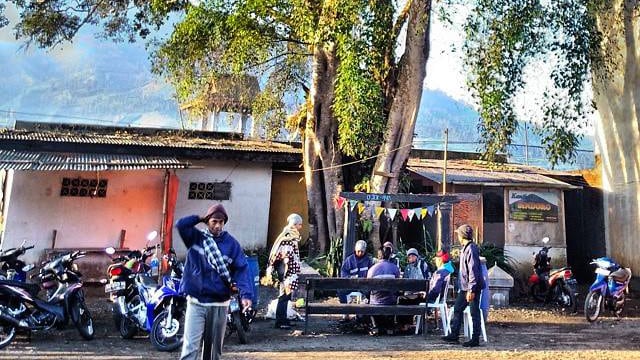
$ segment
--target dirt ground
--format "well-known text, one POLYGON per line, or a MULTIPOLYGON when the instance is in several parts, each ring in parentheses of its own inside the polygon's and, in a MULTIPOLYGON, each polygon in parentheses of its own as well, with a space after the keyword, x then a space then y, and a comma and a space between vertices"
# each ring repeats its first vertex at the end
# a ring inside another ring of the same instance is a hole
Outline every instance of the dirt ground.
MULTIPOLYGON (((264 319, 264 309, 261 309, 250 334, 250 344, 240 345, 235 334, 225 341, 224 359, 322 359, 480 359, 583 359, 640 359, 640 300, 640 293, 632 293, 621 320, 607 315, 591 325, 585 320, 579 305, 579 314, 564 314, 552 308, 532 303, 523 298, 506 309, 490 309, 487 327, 488 342, 473 350, 464 349, 459 345, 446 344, 440 340, 440 330, 421 335, 371 336, 364 333, 348 332, 338 323, 338 316, 312 317, 310 323, 310 335, 301 335, 305 324, 299 321, 291 331, 273 329, 273 320, 264 319)), ((155 350, 147 337, 142 334, 133 340, 122 340, 110 321, 110 305, 98 288, 88 300, 95 320, 96 336, 93 341, 83 341, 74 328, 33 333, 30 341, 22 335, 8 347, 0 351, 0 359, 179 359, 179 352, 163 353, 155 350)), ((261 307, 276 295, 269 289, 261 288, 261 307)))

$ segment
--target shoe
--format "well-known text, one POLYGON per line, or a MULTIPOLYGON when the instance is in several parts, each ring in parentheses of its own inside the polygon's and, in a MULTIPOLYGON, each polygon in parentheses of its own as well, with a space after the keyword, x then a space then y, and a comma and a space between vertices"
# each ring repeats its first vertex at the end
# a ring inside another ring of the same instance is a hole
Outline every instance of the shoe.
POLYGON ((380 333, 379 329, 374 327, 375 328, 371 328, 369 332, 369 335, 373 336, 377 336, 381 334, 380 333))
POLYGON ((441 337, 441 341, 442 340, 446 342, 448 342, 457 343, 459 341, 457 336, 448 335, 446 336, 441 337))
POLYGON ((472 338, 471 340, 467 341, 462 344, 463 347, 477 347, 481 344, 479 344, 479 339, 474 339, 472 338))

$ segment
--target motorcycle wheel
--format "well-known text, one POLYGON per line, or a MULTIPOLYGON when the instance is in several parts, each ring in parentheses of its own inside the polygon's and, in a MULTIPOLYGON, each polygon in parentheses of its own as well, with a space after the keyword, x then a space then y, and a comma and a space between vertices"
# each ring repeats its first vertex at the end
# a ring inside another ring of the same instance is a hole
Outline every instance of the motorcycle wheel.
MULTIPOLYGON (((122 314, 119 329, 121 337, 124 339, 131 339, 136 335, 137 331, 137 325, 134 319, 131 318, 132 314, 122 314)), ((138 306, 141 302, 139 295, 135 295, 127 305, 128 308, 134 307, 138 306)))
POLYGON ((532 285, 530 289, 530 293, 533 298, 538 302, 544 302, 546 298, 547 294, 547 292, 542 288, 542 284, 540 282, 532 284, 532 285))
POLYGON ((120 310, 120 309, 117 303, 113 303, 112 308, 112 317, 114 324, 115 330, 119 330, 122 317, 120 310))
POLYGON ((614 315, 619 318, 622 314, 626 300, 624 293, 622 294, 622 298, 616 302, 615 301, 614 308, 614 315))
POLYGON ((567 285, 565 284, 561 286, 560 291, 561 302, 566 312, 573 313, 577 312, 577 300, 574 291, 567 285))
POLYGON ((171 322, 171 324, 167 324, 168 310, 163 310, 154 319, 150 335, 150 339, 155 348, 161 351, 172 351, 178 348, 182 345, 182 341, 184 330, 184 313, 181 311, 174 312, 171 322))
POLYGON ((16 329, 15 326, 7 324, 0 324, 0 349, 1 349, 7 346, 11 343, 14 338, 16 333, 16 329))
POLYGON ((231 314, 232 318, 233 324, 238 335, 239 340, 240 344, 246 344, 248 340, 245 328, 242 323, 241 315, 240 311, 236 311, 231 314))
POLYGON ((77 329, 82 337, 86 340, 91 340, 94 338, 95 332, 93 325, 93 320, 89 310, 86 306, 85 300, 82 291, 79 291, 74 294, 75 298, 70 308, 71 318, 77 329))
POLYGON ((597 291, 590 291, 585 300, 584 311, 586 319, 590 322, 596 321, 601 311, 602 307, 602 302, 603 298, 601 293, 597 291))

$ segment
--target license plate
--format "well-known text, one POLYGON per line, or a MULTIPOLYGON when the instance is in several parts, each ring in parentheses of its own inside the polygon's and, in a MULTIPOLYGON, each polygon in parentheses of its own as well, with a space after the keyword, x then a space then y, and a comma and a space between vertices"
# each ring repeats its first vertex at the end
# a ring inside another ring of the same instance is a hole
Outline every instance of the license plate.
POLYGON ((125 287, 126 283, 123 281, 119 282, 113 282, 105 285, 105 292, 112 292, 121 290, 125 289, 125 287))

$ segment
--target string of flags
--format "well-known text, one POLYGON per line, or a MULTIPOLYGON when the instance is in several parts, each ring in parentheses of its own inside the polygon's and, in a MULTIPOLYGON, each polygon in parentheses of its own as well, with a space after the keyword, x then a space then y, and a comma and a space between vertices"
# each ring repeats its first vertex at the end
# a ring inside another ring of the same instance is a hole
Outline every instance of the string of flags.
MULTIPOLYGON (((437 212, 437 207, 434 205, 424 207, 420 207, 411 209, 403 208, 405 209, 388 208, 377 206, 371 211, 378 219, 383 213, 383 212, 387 214, 392 221, 399 214, 404 221, 412 221, 415 216, 418 220, 426 218, 428 216, 434 216, 437 212)), ((362 214, 368 208, 365 204, 356 200, 348 200, 340 196, 335 198, 335 208, 338 209, 348 206, 350 210, 354 210, 357 206, 358 214, 362 214)))

